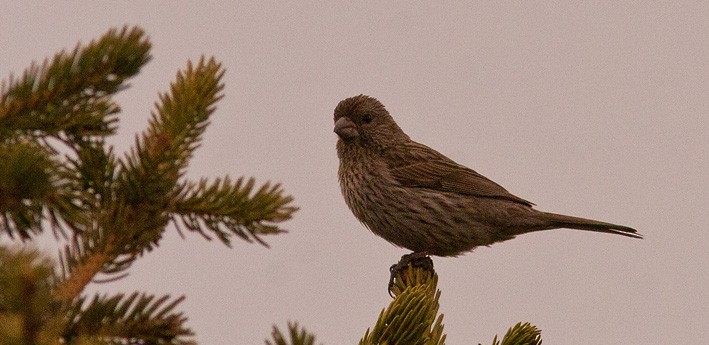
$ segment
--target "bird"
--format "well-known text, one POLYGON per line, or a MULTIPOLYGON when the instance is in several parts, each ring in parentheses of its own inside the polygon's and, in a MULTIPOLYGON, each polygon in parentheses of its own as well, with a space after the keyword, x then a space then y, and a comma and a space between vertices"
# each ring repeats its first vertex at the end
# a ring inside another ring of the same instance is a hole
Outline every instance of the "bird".
POLYGON ((339 160, 338 179, 345 202, 356 218, 376 235, 397 246, 411 250, 416 257, 425 256, 455 257, 471 251, 475 248, 509 240, 526 233, 561 228, 565 228, 621 235, 634 238, 643 238, 636 229, 626 226, 583 218, 541 211, 534 208, 535 204, 512 194, 500 185, 469 168, 456 162, 435 150, 411 139, 399 126, 382 103, 375 98, 363 94, 341 100, 334 109, 334 131, 338 137, 336 148, 339 160))

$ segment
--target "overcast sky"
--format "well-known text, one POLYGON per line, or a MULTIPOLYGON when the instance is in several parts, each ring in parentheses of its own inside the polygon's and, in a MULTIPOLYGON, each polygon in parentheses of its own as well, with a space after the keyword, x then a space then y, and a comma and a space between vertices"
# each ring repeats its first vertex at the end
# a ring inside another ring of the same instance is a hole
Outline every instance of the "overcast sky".
POLYGON ((202 54, 213 55, 227 68, 225 95, 188 170, 187 178, 253 175, 260 181, 280 181, 302 209, 285 225, 290 233, 268 238, 271 249, 236 241, 232 249, 192 234, 182 240, 171 227, 157 250, 135 263, 128 277, 116 283, 90 286, 88 293, 138 290, 159 294, 187 295, 182 307, 201 344, 262 344, 274 323, 284 328, 288 320, 297 320, 327 345, 355 344, 391 300, 386 291, 388 267, 406 252, 369 233, 350 213, 339 192, 332 113, 339 100, 362 93, 379 98, 410 137, 424 143, 506 187, 512 193, 536 203, 538 209, 598 219, 635 227, 647 237, 643 240, 563 229, 527 235, 455 258, 434 258, 442 292, 441 309, 449 344, 486 344, 518 321, 530 321, 541 329, 545 344, 700 344, 709 339, 709 68, 709 1, 550 4, 545 1, 492 2, 486 5, 459 5, 448 2, 367 2, 267 1, 25 2, 3 1, 0 13, 0 77, 19 73, 32 62, 102 35, 109 28, 127 24, 143 26, 153 42, 153 59, 117 98, 123 109, 119 132, 110 142, 123 152, 146 125, 158 92, 167 90, 178 69, 202 54))

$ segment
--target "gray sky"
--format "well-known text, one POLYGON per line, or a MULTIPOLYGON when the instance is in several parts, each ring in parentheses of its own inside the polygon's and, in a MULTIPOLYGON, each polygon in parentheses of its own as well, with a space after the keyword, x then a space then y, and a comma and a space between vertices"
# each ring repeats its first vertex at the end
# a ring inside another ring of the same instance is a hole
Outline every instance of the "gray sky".
POLYGON ((709 2, 701 1, 553 4, 543 1, 522 1, 462 6, 448 2, 359 2, 350 5, 311 1, 203 2, 24 2, 4 1, 0 13, 0 76, 21 72, 30 62, 97 37, 111 27, 137 23, 152 37, 154 58, 118 98, 124 110, 119 133, 112 140, 118 151, 125 151, 144 127, 159 91, 166 91, 177 70, 202 54, 213 55, 227 68, 225 95, 189 168, 188 178, 246 175, 281 182, 302 209, 285 225, 290 234, 268 238, 271 249, 239 242, 231 249, 192 234, 184 241, 170 228, 158 249, 136 263, 129 277, 113 284, 92 285, 89 292, 140 291, 188 296, 182 307, 199 341, 205 344, 262 344, 272 325, 297 320, 327 345, 356 343, 390 300, 386 292, 389 266, 406 252, 369 233, 350 213, 339 192, 332 111, 339 100, 362 93, 380 98, 407 134, 505 186, 512 193, 536 203, 536 208, 634 226, 647 237, 644 241, 609 235, 563 230, 530 234, 455 258, 434 258, 442 292, 441 305, 449 344, 485 344, 518 321, 529 321, 541 328, 545 344, 700 344, 709 339, 709 211, 709 2))

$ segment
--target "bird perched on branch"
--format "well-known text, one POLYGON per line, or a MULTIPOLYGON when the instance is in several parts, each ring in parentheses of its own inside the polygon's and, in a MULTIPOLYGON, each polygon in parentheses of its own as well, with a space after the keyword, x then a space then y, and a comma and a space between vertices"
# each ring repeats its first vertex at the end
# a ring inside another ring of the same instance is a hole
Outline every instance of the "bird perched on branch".
POLYGON ((341 101, 334 110, 334 132, 338 135, 337 150, 340 163, 338 175, 342 193, 347 204, 355 216, 374 233, 397 246, 412 250, 415 256, 456 256, 478 247, 511 239, 518 235, 536 231, 565 228, 615 234, 636 238, 643 238, 635 229, 625 226, 588 219, 534 210, 533 203, 509 193, 506 189, 471 169, 457 163, 429 147, 411 140, 397 124, 381 102, 369 96, 359 95, 341 101))

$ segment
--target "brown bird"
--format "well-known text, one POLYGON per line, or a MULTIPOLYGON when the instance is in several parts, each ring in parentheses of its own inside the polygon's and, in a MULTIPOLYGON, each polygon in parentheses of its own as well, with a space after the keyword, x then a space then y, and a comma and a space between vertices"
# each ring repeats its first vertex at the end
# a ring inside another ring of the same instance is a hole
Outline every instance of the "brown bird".
POLYGON ((338 175, 342 193, 347 204, 355 216, 374 233, 397 246, 406 248, 419 255, 456 256, 478 247, 508 240, 525 233, 560 228, 568 228, 615 234, 642 239, 635 229, 610 223, 534 210, 533 203, 509 193, 506 189, 471 169, 457 163, 438 152, 409 138, 377 99, 362 94, 341 101, 334 110, 334 132, 338 134, 337 151, 340 163, 338 175))

